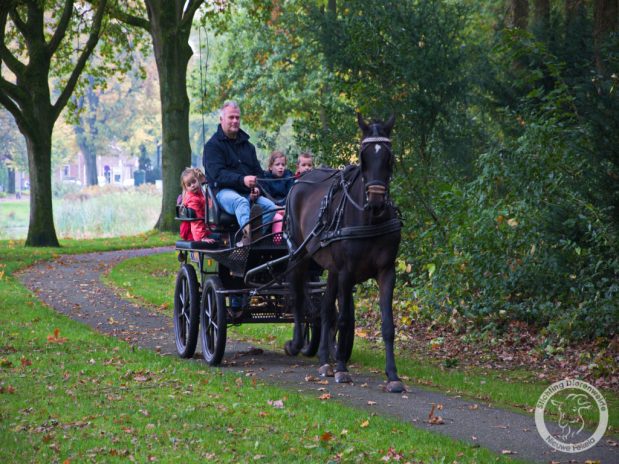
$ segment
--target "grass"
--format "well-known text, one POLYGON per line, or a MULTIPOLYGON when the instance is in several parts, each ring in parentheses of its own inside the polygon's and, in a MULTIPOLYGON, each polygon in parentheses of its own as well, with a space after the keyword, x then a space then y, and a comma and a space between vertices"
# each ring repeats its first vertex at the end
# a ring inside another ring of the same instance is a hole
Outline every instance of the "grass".
POLYGON ((0 241, 1 266, 0 271, 0 377, 0 462, 204 462, 299 462, 384 462, 383 458, 401 456, 402 461, 434 463, 451 462, 514 462, 508 458, 438 435, 416 429, 411 425, 376 416, 329 401, 321 401, 264 384, 252 377, 208 368, 202 363, 161 356, 147 350, 134 350, 126 343, 97 333, 86 326, 56 313, 41 303, 14 278, 13 273, 21 268, 64 253, 79 253, 172 243, 174 237, 148 234, 140 237, 85 241, 62 241, 62 249, 33 249, 24 247, 22 242, 0 241))
MULTIPOLYGON (((152 184, 146 184, 137 188, 129 187, 105 186, 84 188, 78 191, 65 194, 62 198, 53 198, 55 229, 59 237, 87 238, 100 237, 113 237, 121 235, 131 235, 143 233, 153 228, 161 211, 161 194, 152 184)), ((0 239, 23 239, 27 236, 29 216, 29 200, 25 200, 0 202, 0 239)))
POLYGON ((27 199, 22 200, 0 201, 0 238, 22 238, 26 236, 29 222, 29 203, 27 199))
MULTIPOLYGON (((397 350, 398 371, 406 383, 439 390, 454 395, 459 395, 482 402, 526 413, 531 415, 541 394, 549 385, 533 379, 532 373, 524 370, 500 371, 492 371, 476 368, 446 368, 437 361, 433 362, 416 355, 397 350)), ((106 278, 108 283, 122 289, 124 295, 132 296, 151 305, 171 311, 174 291, 174 277, 179 267, 174 254, 167 254, 133 258, 115 266, 106 278)), ((292 336, 292 327, 287 324, 249 324, 229 328, 229 337, 252 342, 259 346, 275 350, 281 350, 285 341, 292 336)), ((384 369, 384 351, 382 345, 373 345, 357 336, 351 360, 353 366, 362 366, 378 373, 382 373, 384 369)), ((608 433, 616 433, 619 423, 619 417, 611 412, 619 410, 619 399, 613 391, 602 391, 610 410, 608 433)), ((588 424, 597 424, 597 410, 587 412, 588 424)))

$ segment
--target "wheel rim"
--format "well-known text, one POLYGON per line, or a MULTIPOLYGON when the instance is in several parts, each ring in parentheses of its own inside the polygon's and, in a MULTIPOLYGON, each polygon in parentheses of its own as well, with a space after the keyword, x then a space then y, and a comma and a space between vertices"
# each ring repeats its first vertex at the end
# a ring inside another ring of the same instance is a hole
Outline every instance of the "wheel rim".
POLYGON ((190 300, 191 300, 188 280, 184 275, 181 284, 181 288, 179 294, 179 311, 177 315, 178 339, 183 348, 186 346, 190 322, 190 300))
POLYGON ((203 329, 205 330, 207 354, 210 360, 214 355, 216 342, 219 335, 219 328, 217 324, 217 305, 215 293, 213 288, 209 287, 207 291, 207 303, 205 309, 207 323, 208 325, 203 329))

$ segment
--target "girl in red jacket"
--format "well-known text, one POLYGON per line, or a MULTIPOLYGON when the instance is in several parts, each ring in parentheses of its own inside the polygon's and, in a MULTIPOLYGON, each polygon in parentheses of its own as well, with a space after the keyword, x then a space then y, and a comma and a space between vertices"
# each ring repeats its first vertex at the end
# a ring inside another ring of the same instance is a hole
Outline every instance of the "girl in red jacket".
POLYGON ((190 231, 185 228, 181 227, 181 236, 184 240, 197 241, 203 241, 209 243, 215 243, 214 239, 208 237, 212 233, 206 226, 204 219, 205 215, 206 198, 202 189, 200 180, 194 168, 186 168, 181 175, 181 185, 183 190, 182 197, 182 203, 187 207, 191 208, 195 211, 197 219, 203 219, 189 222, 190 226, 190 231))

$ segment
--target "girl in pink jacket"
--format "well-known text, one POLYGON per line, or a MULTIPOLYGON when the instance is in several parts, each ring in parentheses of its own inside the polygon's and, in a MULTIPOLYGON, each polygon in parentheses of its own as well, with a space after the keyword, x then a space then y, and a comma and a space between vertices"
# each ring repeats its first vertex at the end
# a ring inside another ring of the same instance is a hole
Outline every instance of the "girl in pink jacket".
POLYGON ((214 243, 215 239, 209 238, 211 231, 207 228, 204 220, 205 216, 206 198, 202 190, 201 183, 194 168, 186 168, 181 175, 181 185, 183 190, 182 197, 182 204, 194 210, 197 218, 203 220, 199 220, 188 222, 190 225, 190 230, 181 227, 181 236, 184 240, 197 241, 203 241, 209 243, 214 243))

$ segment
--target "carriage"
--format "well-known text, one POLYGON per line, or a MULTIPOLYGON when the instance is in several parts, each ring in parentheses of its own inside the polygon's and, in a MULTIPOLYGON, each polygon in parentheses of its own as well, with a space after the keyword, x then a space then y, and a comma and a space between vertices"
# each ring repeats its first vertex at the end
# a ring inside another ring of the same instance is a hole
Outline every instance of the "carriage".
MULTIPOLYGON (((260 213, 253 213, 250 222, 254 239, 249 245, 237 246, 242 229, 234 217, 219 207, 210 186, 206 185, 205 193, 208 199, 204 219, 193 218, 185 211, 177 210, 177 219, 184 221, 203 220, 219 237, 215 244, 196 241, 177 241, 175 247, 181 264, 176 279, 173 322, 177 352, 183 358, 193 358, 200 337, 204 359, 210 366, 220 365, 225 352, 227 328, 232 325, 255 323, 293 323, 291 295, 285 277, 289 255, 282 233, 264 232, 272 229, 272 224, 263 225, 260 213)), ((313 277, 307 286, 308 300, 303 323, 304 345, 301 353, 307 356, 314 356, 318 349, 320 324, 319 305, 325 289, 325 282, 320 280, 321 269, 316 268, 313 277)))
MULTIPOLYGON (((219 365, 224 354, 227 328, 230 324, 266 322, 293 322, 293 336, 284 346, 286 353, 293 356, 299 353, 312 356, 318 353, 321 376, 333 376, 338 383, 353 382, 347 368, 352 352, 354 333, 354 286, 371 278, 378 282, 382 332, 386 356, 385 373, 387 377, 386 391, 398 393, 406 389, 397 374, 394 353, 395 326, 393 320, 392 302, 396 276, 395 263, 401 237, 402 217, 388 194, 395 161, 390 138, 394 117, 385 122, 374 120, 368 124, 358 112, 357 117, 362 134, 359 149, 359 164, 341 169, 317 169, 309 172, 296 182, 287 197, 285 238, 279 233, 262 233, 247 246, 235 245, 239 235, 239 224, 218 206, 212 191, 206 190, 212 202, 207 202, 206 222, 221 234, 220 247, 201 242, 176 242, 181 267, 177 278, 174 308, 174 324, 177 350, 182 357, 193 357, 200 333, 204 358, 210 365, 219 365), (323 269, 328 270, 328 279, 324 283, 319 277, 323 269), (335 371, 329 363, 333 358, 336 362, 335 371), (198 284, 194 263, 200 275, 198 284)), ((252 239, 262 223, 260 216, 252 228, 252 239)))

